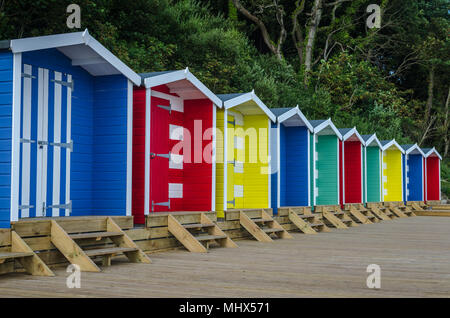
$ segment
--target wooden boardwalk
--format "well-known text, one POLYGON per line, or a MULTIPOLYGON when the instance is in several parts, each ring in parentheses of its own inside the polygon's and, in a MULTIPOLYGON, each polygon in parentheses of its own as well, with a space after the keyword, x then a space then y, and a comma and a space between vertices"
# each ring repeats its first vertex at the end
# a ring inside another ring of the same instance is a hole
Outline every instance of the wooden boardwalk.
POLYGON ((295 237, 290 240, 277 240, 271 243, 262 243, 250 240, 238 241, 239 249, 213 249, 207 254, 190 253, 184 250, 178 250, 152 254, 152 264, 133 264, 120 259, 115 260, 116 265, 105 269, 100 273, 81 273, 81 289, 68 289, 65 284, 67 275, 64 268, 54 270, 57 277, 35 277, 22 274, 12 274, 0 276, 0 297, 233 297, 450 297, 450 218, 440 217, 413 217, 360 226, 346 230, 335 230, 317 235, 291 234, 295 237), (373 263, 381 266, 381 290, 371 290, 366 287, 366 266, 373 263))

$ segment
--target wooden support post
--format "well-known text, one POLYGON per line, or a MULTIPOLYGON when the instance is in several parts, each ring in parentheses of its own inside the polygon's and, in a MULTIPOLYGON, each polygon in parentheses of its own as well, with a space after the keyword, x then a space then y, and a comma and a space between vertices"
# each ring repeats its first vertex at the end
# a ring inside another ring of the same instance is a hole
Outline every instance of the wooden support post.
POLYGON ((122 236, 109 237, 118 247, 126 247, 135 248, 137 251, 128 252, 124 252, 125 256, 129 259, 130 262, 139 263, 151 263, 150 259, 134 242, 117 224, 111 217, 108 217, 106 221, 107 232, 117 232, 122 233, 122 236))
POLYGON ((317 232, 306 222, 301 218, 291 209, 289 209, 288 216, 290 221, 301 231, 306 234, 317 234, 317 232))
POLYGON ((401 211, 398 207, 392 206, 389 209, 398 217, 404 218, 407 217, 409 217, 401 211))
POLYGON ((48 267, 26 243, 15 231, 11 231, 11 252, 26 252, 33 253, 33 255, 28 257, 19 258, 17 259, 29 274, 37 276, 55 276, 54 274, 48 267))
POLYGON ((169 213, 168 218, 168 229, 170 233, 176 237, 178 241, 179 241, 191 252, 207 253, 207 249, 188 231, 171 215, 169 213))
POLYGON ((414 210, 419 211, 423 211, 425 210, 421 207, 415 202, 414 201, 411 205, 414 210))
POLYGON ((70 263, 78 265, 82 271, 99 272, 101 271, 98 267, 86 254, 70 237, 60 225, 55 221, 51 219, 51 241, 55 246, 66 258, 70 263))
POLYGON ((255 223, 242 211, 240 211, 240 224, 254 237, 259 241, 262 242, 273 242, 272 238, 268 235, 255 223))

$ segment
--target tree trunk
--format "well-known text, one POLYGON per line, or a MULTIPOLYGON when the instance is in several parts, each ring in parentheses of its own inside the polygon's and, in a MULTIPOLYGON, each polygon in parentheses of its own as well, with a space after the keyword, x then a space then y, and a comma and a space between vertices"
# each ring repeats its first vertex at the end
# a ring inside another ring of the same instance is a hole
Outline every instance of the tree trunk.
POLYGON ((292 38, 295 48, 296 46, 298 57, 299 57, 300 65, 303 66, 304 62, 303 44, 303 40, 304 40, 302 31, 300 26, 298 22, 298 16, 303 12, 306 0, 297 0, 295 4, 296 6, 291 18, 292 18, 292 38))
POLYGON ((309 29, 307 37, 307 43, 305 53, 305 85, 307 85, 309 78, 309 74, 312 68, 313 50, 318 27, 320 23, 322 12, 322 0, 315 0, 314 3, 311 14, 311 18, 309 24, 309 29))
POLYGON ((428 96, 426 105, 424 121, 425 126, 428 125, 429 119, 430 119, 431 111, 433 103, 434 79, 434 66, 431 66, 430 70, 429 71, 428 92, 428 96))

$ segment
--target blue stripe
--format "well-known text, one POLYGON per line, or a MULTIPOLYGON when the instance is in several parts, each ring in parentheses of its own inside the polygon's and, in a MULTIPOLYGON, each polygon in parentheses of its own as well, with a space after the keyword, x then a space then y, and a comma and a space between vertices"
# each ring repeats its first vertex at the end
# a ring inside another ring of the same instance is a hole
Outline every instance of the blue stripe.
MULTIPOLYGON (((48 109, 48 127, 43 129, 48 129, 48 142, 54 142, 54 107, 55 99, 54 101, 55 83, 51 81, 54 80, 54 71, 49 71, 48 109)), ((47 184, 46 207, 52 205, 53 199, 53 163, 54 147, 48 145, 47 150, 47 184)), ((46 208, 46 216, 52 216, 52 209, 46 208)))

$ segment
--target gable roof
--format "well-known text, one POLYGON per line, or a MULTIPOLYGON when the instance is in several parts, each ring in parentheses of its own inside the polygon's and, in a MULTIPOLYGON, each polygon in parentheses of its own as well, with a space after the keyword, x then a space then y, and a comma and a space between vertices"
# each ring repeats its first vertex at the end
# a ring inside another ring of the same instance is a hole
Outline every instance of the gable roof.
POLYGON ((371 144, 375 143, 380 148, 382 148, 382 145, 378 138, 377 137, 375 132, 374 134, 368 135, 363 135, 361 136, 364 140, 366 148, 367 147, 371 146, 371 144))
POLYGON ((2 47, 8 46, 13 53, 18 53, 48 49, 56 49, 72 60, 72 65, 81 67, 94 76, 121 74, 126 77, 136 85, 140 85, 141 81, 140 76, 136 73, 89 34, 87 28, 84 32, 80 32, 59 34, 10 40, 11 41, 3 41, 2 47))
POLYGON ((146 88, 149 88, 161 85, 167 85, 172 92, 186 99, 209 98, 217 107, 222 108, 222 100, 210 90, 186 68, 182 70, 168 71, 145 73, 141 73, 142 83, 146 88))
POLYGON ((357 138, 361 143, 361 144, 365 145, 365 141, 364 140, 359 133, 356 128, 356 127, 352 128, 343 128, 339 129, 340 134, 341 133, 343 141, 344 141, 355 135, 357 138))
POLYGON ((286 126, 305 126, 311 131, 309 132, 313 132, 314 128, 313 127, 301 111, 298 106, 291 108, 274 108, 270 110, 276 115, 278 119, 277 119, 279 123, 286 123, 286 126))
POLYGON ((400 146, 404 149, 406 155, 407 155, 413 152, 417 154, 418 153, 422 155, 422 156, 426 156, 425 155, 421 148, 417 144, 405 144, 400 146))
POLYGON ((391 139, 393 140, 385 140, 381 141, 383 151, 388 149, 393 146, 397 147, 403 155, 405 152, 401 146, 394 140, 396 139, 391 139))
POLYGON ((259 112, 262 112, 270 118, 272 122, 276 122, 276 116, 271 111, 258 97, 254 92, 254 89, 250 92, 245 93, 223 94, 217 94, 218 98, 222 101, 223 107, 226 109, 230 109, 236 107, 243 113, 247 112, 247 115, 256 114, 259 112))
POLYGON ((437 151, 434 146, 433 148, 422 148, 422 150, 424 153, 425 158, 427 158, 434 155, 435 156, 442 160, 442 158, 438 151, 437 151))
POLYGON ((311 120, 310 122, 311 124, 314 128, 314 133, 316 134, 328 127, 330 127, 336 135, 338 138, 342 140, 342 135, 331 120, 331 118, 330 118, 326 120, 311 120))

